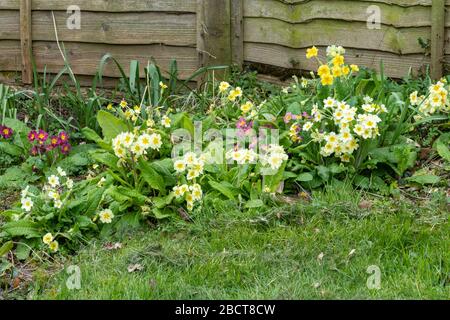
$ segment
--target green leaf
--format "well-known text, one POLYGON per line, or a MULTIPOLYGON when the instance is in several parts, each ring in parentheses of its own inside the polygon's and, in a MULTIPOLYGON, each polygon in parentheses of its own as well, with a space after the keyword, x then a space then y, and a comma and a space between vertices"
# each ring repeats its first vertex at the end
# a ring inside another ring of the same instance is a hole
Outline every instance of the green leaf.
POLYGON ((153 208, 152 212, 156 219, 161 220, 167 218, 171 216, 171 211, 167 210, 165 210, 158 208, 153 208))
POLYGON ((104 149, 110 151, 112 150, 112 146, 108 143, 103 140, 95 131, 89 128, 84 128, 83 127, 82 132, 86 139, 87 139, 94 142, 99 146, 104 149))
POLYGON ((165 182, 162 176, 147 162, 141 159, 140 159, 138 167, 141 172, 141 175, 144 180, 148 183, 151 188, 158 190, 162 192, 165 192, 165 182))
POLYGON ((423 185, 430 184, 435 184, 439 182, 440 181, 440 177, 434 175, 428 174, 417 174, 413 176, 405 179, 406 181, 413 182, 423 185))
POLYGON ((24 243, 19 243, 15 251, 15 256, 20 260, 25 260, 29 257, 31 250, 30 246, 24 243))
POLYGON ((313 176, 312 174, 308 173, 303 173, 299 175, 298 176, 296 179, 297 181, 304 182, 312 181, 314 177, 313 176))
POLYGON ((108 142, 115 138, 118 134, 125 132, 129 132, 128 127, 125 122, 108 112, 104 110, 100 110, 97 115, 97 119, 99 124, 102 129, 104 140, 108 142))
POLYGON ((218 191, 225 196, 231 200, 235 200, 235 194, 236 194, 234 186, 229 183, 230 182, 224 181, 219 182, 211 181, 210 179, 209 183, 212 188, 218 191))
POLYGON ((117 161, 118 163, 119 158, 112 154, 108 152, 100 151, 102 150, 98 150, 94 152, 91 152, 91 156, 93 160, 99 163, 103 164, 112 169, 116 171, 118 170, 117 161))
POLYGON ((264 206, 264 202, 263 201, 259 199, 254 199, 256 200, 251 200, 246 203, 245 208, 251 209, 249 208, 259 208, 264 206))
POLYGON ((445 143, 440 139, 436 142, 436 149, 438 153, 441 157, 447 161, 450 161, 450 150, 447 143, 447 145, 443 144, 445 143))
POLYGON ((13 242, 11 241, 9 241, 5 243, 0 247, 0 257, 4 256, 5 255, 10 251, 11 251, 13 247, 13 242))
POLYGON ((22 155, 23 152, 21 148, 17 146, 7 142, 0 141, 0 151, 4 152, 12 156, 18 157, 18 156, 22 155))
POLYGON ((38 230, 37 224, 31 221, 25 220, 18 220, 20 221, 15 221, 9 222, 3 225, 2 229, 12 237, 25 236, 23 237, 30 238, 39 237, 41 236, 38 230))

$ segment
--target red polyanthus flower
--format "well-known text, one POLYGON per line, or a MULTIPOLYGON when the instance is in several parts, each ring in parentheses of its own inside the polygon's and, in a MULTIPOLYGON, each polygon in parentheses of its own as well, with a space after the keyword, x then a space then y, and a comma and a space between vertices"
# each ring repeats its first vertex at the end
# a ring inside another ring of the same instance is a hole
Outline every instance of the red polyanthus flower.
POLYGON ((62 131, 64 132, 61 132, 58 136, 61 142, 61 144, 63 144, 67 142, 68 142, 69 137, 66 132, 62 131))
POLYGON ((33 156, 37 156, 39 154, 39 150, 37 146, 33 146, 30 151, 30 154, 33 156))
POLYGON ((50 144, 54 147, 59 145, 61 141, 58 137, 59 136, 52 136, 50 139, 50 144))
POLYGON ((37 135, 38 135, 36 131, 34 130, 33 130, 29 132, 28 137, 29 142, 33 142, 37 139, 37 135))
POLYGON ((5 126, 0 126, 0 134, 3 138, 8 139, 12 136, 13 132, 14 131, 10 128, 5 126))
POLYGON ((62 153, 64 154, 68 154, 69 153, 71 149, 71 145, 68 143, 63 143, 65 144, 61 144, 60 148, 62 153))
POLYGON ((46 141, 48 137, 48 133, 43 130, 39 130, 37 134, 37 138, 40 142, 44 142, 46 141))

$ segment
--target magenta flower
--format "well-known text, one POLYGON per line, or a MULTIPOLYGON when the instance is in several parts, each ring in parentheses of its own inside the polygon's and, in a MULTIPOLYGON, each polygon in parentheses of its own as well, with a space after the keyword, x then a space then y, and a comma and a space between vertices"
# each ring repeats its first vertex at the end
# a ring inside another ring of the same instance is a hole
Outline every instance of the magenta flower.
POLYGON ((29 132, 28 137, 28 141, 30 142, 34 142, 37 138, 37 132, 34 130, 33 130, 29 132))
POLYGON ((71 148, 71 145, 69 143, 65 143, 60 145, 60 149, 63 154, 66 155, 70 152, 71 148))
POLYGON ((44 142, 46 141, 48 137, 48 133, 43 130, 39 130, 37 134, 37 140, 40 142, 44 142))
POLYGON ((37 156, 39 153, 39 148, 37 146, 33 146, 30 151, 30 154, 33 156, 37 156))
POLYGON ((51 146, 55 147, 61 144, 61 141, 58 136, 53 136, 50 138, 50 142, 51 146))
POLYGON ((11 128, 4 126, 0 126, 0 134, 3 138, 8 139, 13 135, 13 130, 11 128))
POLYGON ((69 137, 67 133, 63 131, 58 135, 58 136, 61 145, 67 143, 68 143, 69 137))

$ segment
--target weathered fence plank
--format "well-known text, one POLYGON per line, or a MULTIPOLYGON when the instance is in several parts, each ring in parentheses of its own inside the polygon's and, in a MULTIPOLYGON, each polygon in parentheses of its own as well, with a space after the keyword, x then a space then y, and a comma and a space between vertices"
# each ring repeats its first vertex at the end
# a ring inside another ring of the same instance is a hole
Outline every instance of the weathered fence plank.
POLYGON ((20 39, 21 43, 22 65, 22 82, 26 84, 32 84, 32 31, 31 8, 31 0, 21 0, 20 5, 20 39))
POLYGON ((431 15, 432 17, 431 40, 431 77, 434 79, 438 79, 442 77, 443 73, 444 48, 445 34, 445 0, 432 0, 432 11, 431 15))

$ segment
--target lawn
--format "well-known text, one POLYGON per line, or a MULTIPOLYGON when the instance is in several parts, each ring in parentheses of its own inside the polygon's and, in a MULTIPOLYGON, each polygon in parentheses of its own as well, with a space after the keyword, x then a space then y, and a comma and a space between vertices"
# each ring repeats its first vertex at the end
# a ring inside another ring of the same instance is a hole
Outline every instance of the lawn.
POLYGON ((397 201, 354 194, 333 189, 323 193, 314 194, 310 202, 304 200, 294 205, 243 213, 231 203, 230 208, 206 209, 190 223, 179 223, 144 229, 119 236, 112 241, 95 241, 78 254, 57 267, 61 271, 55 276, 42 276, 39 292, 32 291, 29 297, 41 299, 420 299, 448 299, 450 295, 449 286, 449 251, 447 211, 438 201, 415 203, 403 198, 397 201), (66 268, 71 265, 78 265, 81 271, 81 289, 68 290, 66 283, 69 276, 66 268), (374 272, 367 273, 369 266, 378 266, 381 272, 380 287, 368 289, 367 282, 374 272), (114 248, 114 243, 121 243, 121 248, 114 248), (127 270, 134 266, 136 271, 127 270))

